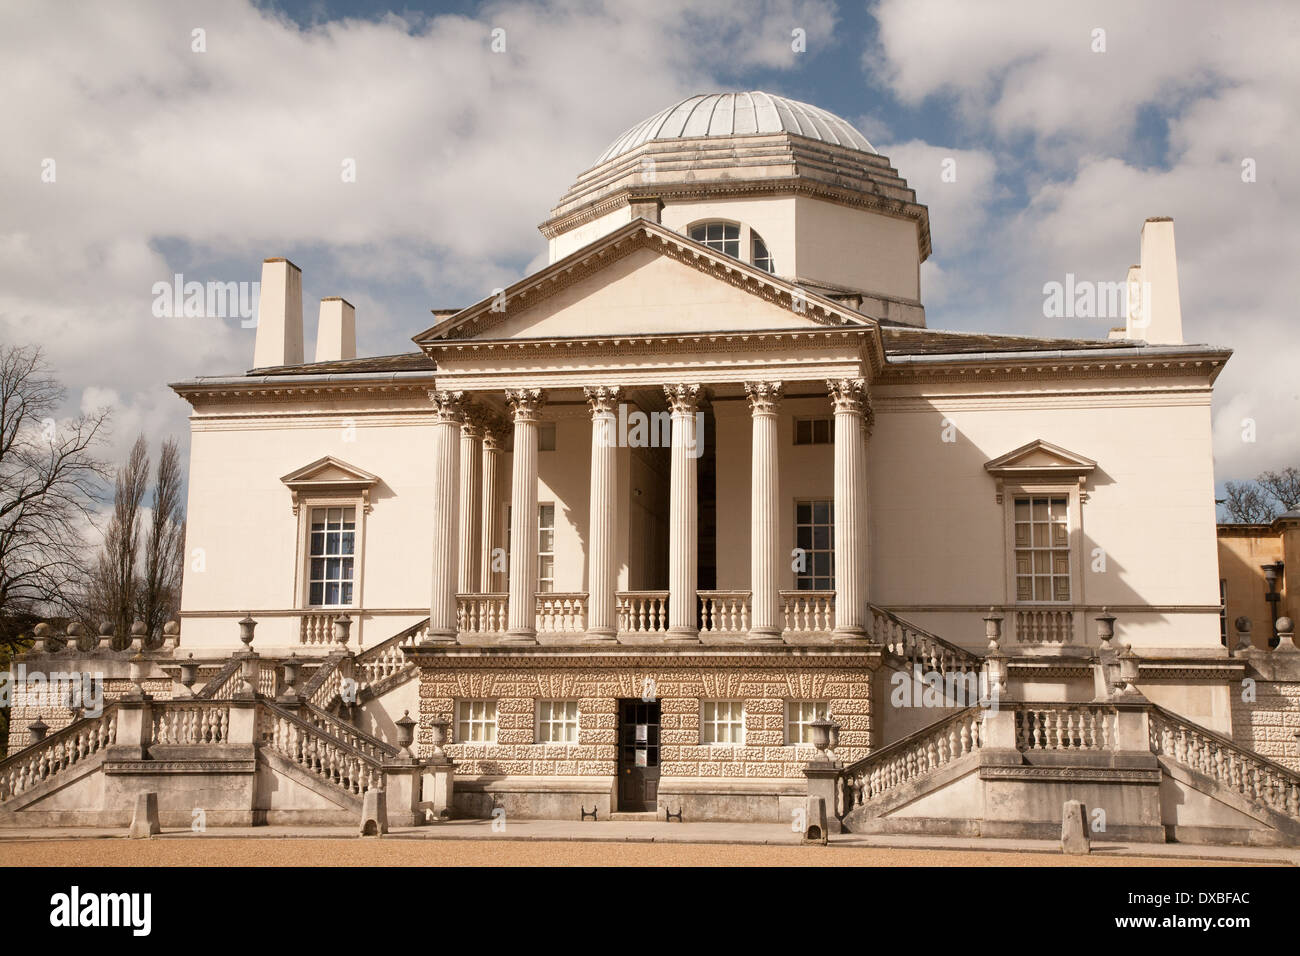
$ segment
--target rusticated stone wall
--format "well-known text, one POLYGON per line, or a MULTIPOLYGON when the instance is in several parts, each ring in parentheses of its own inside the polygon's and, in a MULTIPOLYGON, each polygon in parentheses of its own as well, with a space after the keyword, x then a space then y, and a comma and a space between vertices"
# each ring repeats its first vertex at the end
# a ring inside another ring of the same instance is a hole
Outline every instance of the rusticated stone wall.
POLYGON ((421 661, 419 745, 422 755, 429 755, 433 719, 449 721, 452 742, 446 751, 458 764, 457 775, 613 776, 617 770, 618 700, 643 697, 649 687, 661 704, 661 777, 736 778, 798 778, 815 752, 811 746, 785 745, 785 701, 828 700, 833 717, 842 725, 838 757, 849 763, 867 754, 872 732, 871 670, 878 661, 874 656, 793 659, 787 656, 701 662, 603 661, 593 653, 590 664, 523 656, 512 662, 482 658, 421 661), (743 745, 700 745, 700 700, 739 700, 745 701, 745 740, 743 745), (536 701, 548 699, 576 699, 579 703, 579 740, 575 746, 535 743, 536 701), (461 699, 496 699, 498 728, 496 744, 455 743, 455 703, 461 699))
POLYGON ((1300 733, 1300 681, 1256 679, 1254 685, 1254 701, 1243 700, 1241 689, 1234 689, 1232 701, 1233 734, 1235 742, 1300 773, 1300 755, 1296 754, 1300 743, 1296 735, 1300 733))

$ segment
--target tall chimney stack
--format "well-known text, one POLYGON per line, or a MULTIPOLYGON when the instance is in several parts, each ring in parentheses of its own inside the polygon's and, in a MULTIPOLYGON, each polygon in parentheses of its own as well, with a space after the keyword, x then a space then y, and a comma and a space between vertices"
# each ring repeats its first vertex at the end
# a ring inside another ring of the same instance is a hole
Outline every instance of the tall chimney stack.
POLYGON ((253 368, 262 368, 302 364, 304 355, 302 311, 302 281, 301 270, 287 259, 278 257, 264 260, 261 278, 253 368))
POLYGON ((1183 336, 1173 220, 1167 216, 1146 219, 1142 228, 1140 246, 1140 267, 1129 270, 1130 300, 1136 270, 1140 291, 1140 315, 1136 318, 1131 314, 1128 320, 1128 338, 1145 339, 1150 344, 1183 344, 1183 336))
POLYGON ((320 305, 315 362, 324 362, 356 358, 355 310, 353 306, 341 297, 328 297, 322 299, 320 305))

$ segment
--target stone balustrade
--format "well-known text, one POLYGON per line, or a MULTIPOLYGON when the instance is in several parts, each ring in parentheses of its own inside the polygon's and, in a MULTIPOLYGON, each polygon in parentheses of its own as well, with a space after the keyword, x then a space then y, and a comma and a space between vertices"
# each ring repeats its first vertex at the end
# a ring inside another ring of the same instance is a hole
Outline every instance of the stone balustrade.
POLYGON ((1061 607, 1012 607, 1005 609, 1011 618, 1014 631, 1014 639, 1018 644, 1036 646, 1059 646, 1074 644, 1077 612, 1075 607, 1061 607))
POLYGON ((843 803, 841 812, 846 813, 853 806, 861 805, 979 749, 983 741, 981 734, 982 711, 976 707, 970 707, 888 746, 880 749, 844 769, 840 775, 843 803))
POLYGON ((320 730, 343 742, 356 751, 376 761, 382 762, 384 759, 396 756, 399 752, 398 748, 384 743, 359 732, 345 721, 330 712, 308 705, 301 714, 302 718, 320 730))
POLYGON ((537 594, 535 624, 538 633, 559 634, 581 634, 586 630, 588 594, 577 592, 571 593, 543 592, 537 594))
POLYGON ((265 706, 259 710, 259 737, 261 743, 303 769, 354 795, 361 795, 368 789, 383 787, 383 769, 381 761, 361 751, 317 726, 282 709, 265 706))
POLYGON ((697 591, 700 609, 701 632, 717 635, 743 635, 748 632, 750 619, 750 592, 737 590, 725 591, 697 591))
POLYGON ((428 618, 388 639, 358 654, 354 661, 354 668, 364 686, 371 687, 405 669, 408 665, 403 648, 418 645, 428 634, 428 618))
POLYGON ((870 605, 870 637, 875 642, 884 646, 886 650, 908 662, 909 670, 919 668, 924 673, 936 672, 943 675, 975 673, 983 666, 983 657, 913 625, 882 608, 870 605))
POLYGON ((189 703, 178 702, 155 708, 152 717, 151 739, 154 744, 195 745, 225 743, 229 741, 229 726, 230 712, 229 705, 217 702, 189 703))
POLYGON ((504 634, 508 627, 508 593, 501 592, 492 593, 462 594, 456 595, 456 625, 459 633, 474 636, 494 636, 504 634))
POLYGON ((327 611, 315 611, 302 613, 300 617, 300 643, 304 645, 325 646, 335 643, 334 622, 341 612, 337 610, 332 609, 327 611))
POLYGON ((669 628, 668 607, 668 591, 636 591, 616 592, 616 609, 619 633, 627 634, 666 634, 669 628))
POLYGON ((834 590, 816 591, 779 591, 784 635, 806 636, 829 635, 835 628, 835 594, 834 590))
POLYGON ((0 804, 65 771, 116 742, 118 721, 116 704, 109 704, 101 715, 82 719, 72 724, 0 762, 0 804))
POLYGON ((1022 703, 1014 705, 1017 750, 1022 752, 1045 751, 1114 751, 1119 749, 1118 713, 1114 707, 1103 704, 1052 704, 1022 703))
POLYGON ((1219 785, 1237 793, 1252 803, 1265 806, 1292 819, 1300 820, 1300 775, 1274 762, 1242 748, 1227 738, 1192 724, 1163 708, 1152 706, 1149 723, 1150 741, 1152 752, 1166 757, 1194 772, 1210 777, 1219 785))

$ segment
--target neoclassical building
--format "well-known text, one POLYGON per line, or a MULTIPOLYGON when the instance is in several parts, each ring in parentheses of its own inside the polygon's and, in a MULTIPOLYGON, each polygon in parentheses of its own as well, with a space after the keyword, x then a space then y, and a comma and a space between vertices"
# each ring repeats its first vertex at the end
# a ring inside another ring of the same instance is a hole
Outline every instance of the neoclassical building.
POLYGON ((200 661, 208 699, 221 701, 243 620, 254 620, 267 713, 286 686, 357 733, 333 727, 331 740, 392 745, 415 719, 413 755, 453 760, 455 812, 558 816, 685 813, 687 819, 787 820, 810 792, 826 792, 847 826, 994 833, 1056 832, 1063 795, 1114 808, 1112 835, 1239 839, 1286 832, 1297 789, 1291 673, 1269 655, 1267 677, 1221 643, 1210 409, 1228 348, 1183 342, 1172 221, 1147 219, 1126 288, 1143 290, 1125 326, 1100 339, 940 331, 927 326, 919 270, 932 251, 928 210, 898 171, 843 119, 809 105, 760 92, 693 96, 628 129, 576 179, 542 223, 550 264, 462 309, 436 311, 407 354, 358 357, 353 307, 340 297, 322 300, 315 361, 305 362, 300 271, 286 259, 265 260, 253 370, 173 386, 193 408, 187 565, 181 626, 157 667, 178 680, 175 659, 200 661), (835 722, 829 790, 807 773, 818 720, 835 722), (1242 714, 1236 688, 1251 675, 1271 688, 1269 719, 1242 714), (1007 702, 996 716, 976 704, 991 687, 1007 702))

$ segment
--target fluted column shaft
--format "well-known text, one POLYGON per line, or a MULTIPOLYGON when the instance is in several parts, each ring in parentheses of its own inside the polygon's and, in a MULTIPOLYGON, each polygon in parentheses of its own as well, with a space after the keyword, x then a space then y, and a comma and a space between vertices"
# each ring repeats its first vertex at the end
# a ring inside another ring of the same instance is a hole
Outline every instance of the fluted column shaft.
POLYGON ((621 393, 620 386, 601 386, 584 389, 592 414, 588 550, 588 600, 586 640, 593 642, 614 641, 616 632, 616 556, 615 552, 617 456, 616 409, 621 393))
POLYGON ((507 643, 525 644, 536 643, 535 613, 537 578, 538 497, 537 486, 539 412, 544 400, 542 389, 512 389, 505 392, 513 412, 512 518, 511 522, 507 643))
POLYGON ((494 592, 496 583, 493 568, 493 553, 495 545, 496 521, 497 478, 502 445, 501 436, 494 426, 487 426, 481 444, 480 546, 477 590, 484 592, 494 592))
POLYGON ((457 567, 458 561, 460 464, 459 459, 464 392, 439 390, 428 393, 434 405, 434 460, 432 476, 432 512, 434 517, 432 552, 432 581, 428 638, 430 642, 455 642, 457 634, 457 567))
POLYGON ((696 418, 701 389, 697 384, 664 386, 671 409, 671 448, 669 554, 669 629, 667 640, 673 642, 699 642, 697 596, 698 554, 698 496, 697 463, 699 452, 696 418))
POLYGON ((865 461, 863 417, 868 407, 866 384, 863 379, 847 379, 827 382, 835 413, 834 476, 834 544, 836 604, 834 641, 864 640, 867 633, 867 605, 861 559, 864 553, 861 513, 865 506, 865 461))
POLYGON ((782 628, 779 589, 779 461, 778 416, 782 390, 781 382, 744 383, 752 418, 751 511, 751 614, 748 640, 760 642, 774 642, 781 640, 782 628))
POLYGON ((482 454, 481 450, 483 430, 480 422, 476 420, 473 413, 467 413, 466 420, 462 423, 460 445, 460 506, 457 590, 461 593, 472 593, 478 590, 479 558, 481 527, 480 509, 482 454))

